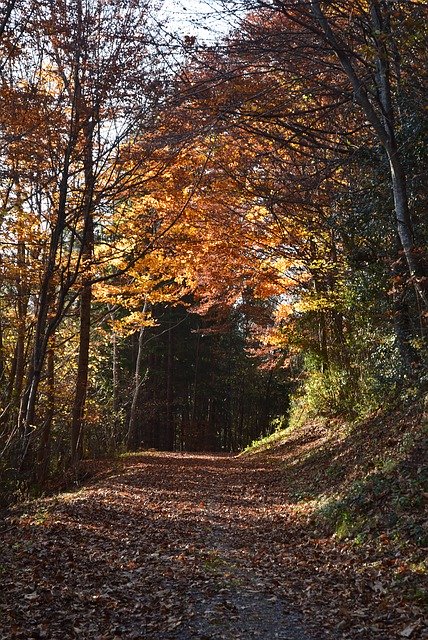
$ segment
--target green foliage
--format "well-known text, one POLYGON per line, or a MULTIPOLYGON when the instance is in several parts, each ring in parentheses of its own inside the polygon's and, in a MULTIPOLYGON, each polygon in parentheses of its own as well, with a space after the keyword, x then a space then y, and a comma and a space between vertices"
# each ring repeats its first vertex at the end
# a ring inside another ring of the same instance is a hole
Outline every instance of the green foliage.
POLYGON ((273 447, 276 443, 280 443, 286 438, 287 434, 287 429, 282 428, 283 420, 280 420, 278 426, 275 431, 268 435, 254 440, 244 449, 243 453, 255 453, 259 451, 273 447))
POLYGON ((290 425, 301 424, 306 420, 321 416, 328 417, 342 416, 353 420, 363 417, 394 400, 406 380, 403 376, 400 357, 394 345, 393 335, 383 337, 367 326, 364 331, 359 331, 357 336, 349 337, 345 348, 352 353, 352 361, 346 364, 333 360, 328 366, 322 367, 322 363, 316 355, 308 353, 303 360, 302 372, 304 382, 292 399, 290 415, 290 425))
POLYGON ((387 465, 380 463, 376 470, 369 474, 365 478, 356 480, 343 495, 330 498, 327 502, 321 503, 315 515, 327 532, 334 534, 340 539, 362 536, 376 536, 387 531, 401 541, 409 540, 422 547, 428 545, 428 533, 424 525, 424 496, 428 483, 427 469, 421 470, 416 477, 406 476, 400 471, 399 464, 388 461, 387 465), (408 518, 409 513, 412 517, 408 518))
POLYGON ((361 533, 365 522, 363 517, 355 518, 346 509, 337 513, 334 535, 339 540, 347 539, 358 536, 356 535, 361 533))

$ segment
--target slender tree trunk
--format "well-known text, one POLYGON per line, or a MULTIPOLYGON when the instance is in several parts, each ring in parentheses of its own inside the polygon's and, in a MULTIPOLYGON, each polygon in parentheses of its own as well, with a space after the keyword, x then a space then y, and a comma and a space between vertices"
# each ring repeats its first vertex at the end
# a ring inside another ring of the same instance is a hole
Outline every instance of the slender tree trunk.
POLYGON ((16 411, 18 409, 24 383, 25 365, 25 327, 21 325, 18 329, 18 333, 15 346, 9 381, 8 399, 11 409, 16 411))
POLYGON ((271 394, 274 370, 271 368, 267 377, 265 392, 263 402, 263 419, 262 417, 264 435, 270 433, 271 404, 271 394))
POLYGON ((53 264, 51 260, 45 273, 39 298, 37 320, 31 361, 25 389, 21 399, 18 421, 19 429, 21 433, 22 453, 20 471, 31 468, 33 455, 33 442, 36 426, 36 411, 38 392, 47 349, 48 340, 53 330, 47 325, 48 311, 50 306, 53 287, 52 286, 53 264))
MULTIPOLYGON (((116 448, 121 441, 120 427, 119 410, 119 366, 118 343, 118 338, 116 333, 113 329, 112 336, 112 382, 113 418, 113 444, 116 448)), ((114 320, 114 313, 111 313, 111 319, 114 320)))
POLYGON ((12 12, 16 4, 16 0, 8 0, 4 3, 3 10, 3 15, 0 21, 0 38, 2 37, 6 29, 11 17, 12 12))
POLYGON ((190 430, 191 436, 194 441, 194 434, 196 426, 197 406, 198 391, 199 377, 200 355, 201 345, 201 334, 198 332, 197 336, 195 358, 195 366, 193 386, 192 393, 191 405, 190 422, 190 430))
MULTIPOLYGON (((143 341, 146 327, 142 326, 139 331, 137 355, 135 367, 134 380, 134 389, 131 407, 130 414, 127 438, 127 447, 129 451, 137 450, 140 444, 138 436, 139 434, 138 415, 139 404, 142 386, 144 380, 141 373, 143 354, 143 341)), ((147 312, 147 300, 144 300, 143 313, 147 312)))
POLYGON ((238 411, 238 419, 237 448, 241 447, 244 443, 248 445, 247 438, 245 438, 245 443, 244 441, 245 412, 244 397, 244 379, 242 379, 242 383, 239 390, 238 411))
POLYGON ((49 339, 55 329, 56 322, 48 322, 48 316, 54 294, 53 279, 57 266, 57 256, 62 239, 66 221, 66 211, 71 154, 75 143, 75 124, 73 116, 70 126, 70 135, 65 153, 61 181, 59 187, 59 199, 57 216, 52 230, 47 261, 40 288, 36 310, 36 323, 31 362, 24 393, 21 401, 18 422, 22 437, 22 455, 21 468, 28 466, 31 448, 31 436, 35 427, 37 397, 49 339))
POLYGON ((171 324, 172 324, 170 319, 167 335, 168 345, 166 373, 166 450, 173 450, 175 438, 173 416, 173 336, 171 324))
POLYGON ((82 258, 82 266, 86 273, 83 278, 83 288, 80 298, 80 322, 78 366, 75 395, 72 412, 71 441, 71 455, 72 465, 83 457, 83 423, 88 381, 92 294, 91 277, 92 277, 90 268, 93 255, 94 239, 93 205, 94 183, 93 158, 93 134, 96 110, 88 115, 83 129, 85 142, 84 172, 85 176, 85 190, 83 204, 83 208, 85 224, 83 233, 81 254, 82 258))
POLYGON ((81 63, 82 6, 79 0, 78 5, 78 29, 77 40, 74 44, 73 61, 73 80, 70 84, 70 117, 67 143, 64 152, 61 179, 59 185, 57 215, 53 222, 45 270, 43 274, 36 309, 36 323, 31 362, 25 390, 20 407, 19 426, 22 433, 22 446, 23 450, 21 468, 28 466, 31 455, 31 441, 35 428, 36 409, 38 392, 49 340, 53 334, 60 319, 64 307, 66 293, 69 289, 73 281, 69 274, 65 277, 62 273, 57 305, 52 319, 48 318, 52 309, 55 292, 53 284, 58 267, 58 255, 64 241, 64 232, 66 227, 70 172, 73 152, 75 148, 81 126, 81 113, 80 109, 81 93, 80 79, 81 63))
POLYGON ((18 300, 18 323, 16 340, 8 382, 6 398, 6 407, 1 415, 0 420, 0 424, 6 424, 10 417, 15 423, 19 409, 22 391, 24 385, 25 365, 25 325, 24 318, 21 314, 23 299, 18 300))
POLYGON ((5 366, 4 361, 4 354, 3 333, 3 324, 0 316, 0 384, 3 389, 4 387, 5 366))
POLYGON ((417 253, 412 223, 408 203, 406 179, 395 143, 387 150, 391 173, 391 178, 397 224, 397 230, 401 245, 415 289, 425 307, 428 308, 428 278, 421 260, 417 253))
POLYGON ((38 455, 37 479, 40 484, 44 483, 48 477, 51 448, 51 434, 55 408, 55 388, 54 365, 54 348, 53 346, 48 350, 47 357, 47 376, 48 386, 47 409, 42 431, 38 455))
POLYGON ((394 122, 388 64, 388 51, 385 43, 391 35, 385 29, 379 2, 372 0, 371 5, 371 11, 373 26, 373 33, 377 34, 375 42, 378 49, 378 54, 376 62, 378 97, 381 117, 377 112, 364 80, 356 72, 346 47, 339 34, 334 32, 328 20, 322 11, 320 0, 311 0, 310 4, 314 18, 318 23, 324 35, 326 41, 338 58, 344 71, 352 85, 356 100, 362 109, 368 121, 371 125, 386 153, 389 163, 397 230, 410 275, 412 279, 415 289, 425 308, 428 308, 428 280, 426 269, 421 261, 417 257, 417 248, 415 244, 413 225, 410 214, 405 173, 398 149, 394 132, 394 122))
POLYGON ((92 287, 88 283, 83 290, 80 299, 80 319, 79 350, 78 365, 75 394, 72 412, 71 443, 71 454, 72 464, 81 459, 83 455, 83 422, 88 380, 91 315, 92 287))
POLYGON ((113 411, 116 417, 119 410, 119 372, 118 351, 118 347, 117 334, 113 329, 112 336, 112 373, 113 411))

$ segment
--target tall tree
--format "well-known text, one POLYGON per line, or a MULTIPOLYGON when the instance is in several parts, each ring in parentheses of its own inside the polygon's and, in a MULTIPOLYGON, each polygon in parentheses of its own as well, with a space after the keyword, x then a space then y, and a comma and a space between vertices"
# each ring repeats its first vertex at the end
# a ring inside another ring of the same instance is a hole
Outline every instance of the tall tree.
POLYGON ((138 154, 132 154, 133 143, 152 128, 162 88, 160 63, 155 58, 153 31, 149 33, 148 4, 142 0, 125 9, 120 1, 83 3, 79 0, 59 2, 40 2, 39 11, 28 15, 24 45, 19 56, 9 57, 7 69, 19 99, 4 112, 14 142, 5 151, 8 202, 16 201, 16 194, 20 192, 25 216, 31 215, 40 229, 41 243, 39 286, 35 284, 31 294, 34 301, 35 320, 31 332, 30 360, 20 406, 20 422, 23 455, 27 459, 37 432, 37 402, 49 344, 65 316, 73 310, 78 299, 81 318, 78 378, 73 413, 72 440, 73 458, 78 454, 87 380, 92 280, 101 277, 94 266, 94 245, 102 236, 111 212, 119 201, 126 199, 132 189, 146 179, 141 167, 146 156, 140 143, 138 154), (156 83, 152 82, 154 65, 158 74, 156 83), (18 109, 23 113, 20 121, 16 118, 18 109), (20 175, 14 170, 19 165, 20 175))
MULTIPOLYGON (((359 108, 378 144, 382 146, 388 161, 397 232, 412 283, 424 307, 428 305, 428 285, 427 260, 418 242, 410 209, 405 159, 400 149, 401 131, 406 127, 400 107, 402 75, 400 58, 408 56, 411 47, 402 27, 410 17, 413 25, 424 16, 423 2, 390 2, 386 0, 353 3, 313 1, 305 3, 295 0, 255 1, 251 6, 261 10, 261 19, 266 22, 272 14, 277 16, 275 38, 261 45, 260 29, 254 29, 252 22, 243 21, 242 25, 249 47, 260 45, 265 52, 273 43, 278 49, 270 51, 276 58, 280 50, 280 57, 293 72, 294 77, 307 96, 323 87, 326 94, 359 108), (317 60, 318 73, 314 74, 314 54, 317 60)), ((301 111, 297 110, 286 124, 286 128, 299 132, 301 111)), ((315 126, 300 132, 302 136, 320 136, 319 123, 314 119, 315 126)), ((344 137, 353 145, 352 133, 344 131, 344 137)), ((313 112, 324 110, 324 104, 320 102, 313 112)), ((419 31, 419 38, 427 37, 419 31)))

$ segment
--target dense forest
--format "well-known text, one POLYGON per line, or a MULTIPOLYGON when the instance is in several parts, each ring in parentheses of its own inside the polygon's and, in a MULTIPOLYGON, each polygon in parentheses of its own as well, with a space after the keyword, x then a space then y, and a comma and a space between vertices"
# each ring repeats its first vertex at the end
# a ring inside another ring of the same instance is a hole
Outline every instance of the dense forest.
POLYGON ((254 0, 250 2, 222 1, 222 10, 234 27, 215 43, 187 33, 160 15, 156 3, 140 0, 3 0, 0 12, 0 244, 0 470, 6 489, 25 479, 40 487, 51 474, 63 472, 83 459, 136 450, 238 451, 259 436, 268 435, 300 414, 362 416, 398 394, 409 394, 427 383, 428 256, 427 111, 428 27, 425 1, 358 0, 349 1, 254 0))

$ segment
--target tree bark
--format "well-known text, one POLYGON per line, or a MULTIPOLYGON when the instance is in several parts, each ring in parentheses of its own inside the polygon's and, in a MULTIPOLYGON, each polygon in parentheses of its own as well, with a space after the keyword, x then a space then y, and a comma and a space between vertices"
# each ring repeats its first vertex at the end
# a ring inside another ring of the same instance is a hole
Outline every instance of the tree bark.
POLYGON ((93 255, 94 241, 93 203, 94 187, 93 154, 93 143, 92 139, 97 109, 96 109, 87 116, 84 127, 85 156, 84 160, 85 190, 83 201, 84 225, 81 254, 82 258, 82 267, 86 272, 83 277, 83 288, 80 298, 80 322, 78 368, 76 382, 76 388, 72 412, 71 441, 71 459, 73 464, 83 457, 83 421, 88 382, 91 317, 92 288, 91 281, 92 276, 90 267, 93 255))
POLYGON ((174 348, 173 341, 172 323, 170 319, 167 333, 168 347, 166 362, 166 450, 173 450, 174 448, 175 435, 174 431, 173 410, 173 378, 174 374, 173 369, 173 350, 174 348))
POLYGON ((411 218, 407 191, 405 171, 399 153, 394 130, 394 122, 388 62, 388 52, 384 43, 389 34, 385 33, 379 3, 371 1, 371 13, 373 25, 373 33, 378 33, 377 42, 378 49, 376 62, 378 98, 381 116, 378 115, 363 79, 359 77, 347 52, 347 47, 338 34, 334 32, 332 26, 322 11, 320 0, 311 0, 312 14, 322 30, 326 42, 337 57, 354 90, 355 99, 363 110, 368 121, 371 125, 386 153, 389 164, 397 231, 413 284, 425 308, 428 308, 428 280, 426 270, 417 258, 413 225, 411 218))
POLYGON ((43 426, 38 455, 37 476, 37 480, 42 486, 48 477, 50 460, 51 438, 52 426, 55 409, 55 387, 54 364, 54 350, 53 346, 48 350, 47 357, 47 370, 48 388, 47 409, 43 426))
MULTIPOLYGON (((140 445, 138 436, 139 432, 138 423, 138 411, 142 385, 144 380, 141 373, 143 354, 143 340, 145 332, 145 327, 143 326, 139 329, 137 356, 135 365, 134 382, 134 388, 130 414, 127 438, 127 447, 129 451, 137 450, 140 445)), ((143 313, 146 313, 148 304, 146 299, 144 302, 143 313)))
MULTIPOLYGON (((59 186, 59 199, 56 219, 51 234, 47 261, 40 288, 36 309, 36 323, 31 362, 27 378, 26 387, 21 402, 18 421, 19 428, 22 434, 22 455, 21 468, 28 463, 28 458, 31 446, 31 435, 35 427, 35 421, 37 397, 49 339, 55 329, 60 316, 59 309, 52 320, 48 321, 48 317, 54 293, 53 280, 57 267, 57 258, 66 224, 67 200, 72 150, 75 146, 77 133, 76 120, 77 86, 73 96, 72 109, 68 140, 64 155, 61 179, 59 186)), ((64 292, 61 291, 59 305, 64 304, 64 292)), ((80 56, 76 51, 77 62, 80 56)), ((78 72, 76 67, 75 76, 78 72)))
POLYGON ((72 412, 71 441, 71 458, 73 464, 83 457, 83 422, 88 380, 91 318, 91 311, 92 289, 91 285, 87 284, 83 290, 80 299, 80 324, 78 365, 75 394, 72 412))

